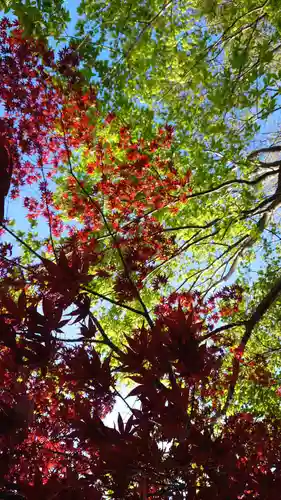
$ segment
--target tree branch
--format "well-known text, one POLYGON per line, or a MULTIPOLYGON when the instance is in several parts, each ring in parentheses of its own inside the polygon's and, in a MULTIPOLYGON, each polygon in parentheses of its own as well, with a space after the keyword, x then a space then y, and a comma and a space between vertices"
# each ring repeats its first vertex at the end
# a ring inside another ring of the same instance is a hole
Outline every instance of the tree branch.
POLYGON ((241 360, 247 344, 251 337, 253 331, 256 326, 260 321, 268 310, 277 299, 281 292, 281 276, 276 281, 271 289, 267 294, 261 301, 252 314, 249 319, 245 321, 245 332, 241 340, 237 350, 237 354, 233 360, 232 375, 227 397, 225 404, 223 408, 216 417, 219 417, 225 415, 233 399, 236 385, 238 380, 240 368, 241 360))
POLYGON ((240 179, 235 179, 227 181, 217 186, 201 192, 190 194, 185 198, 190 199, 194 198, 215 192, 225 187, 232 186, 230 185, 237 184, 253 186, 257 184, 268 177, 270 177, 275 175, 280 171, 278 170, 273 170, 275 171, 266 172, 258 177, 252 180, 240 179))
POLYGON ((255 159, 259 154, 266 153, 281 152, 281 145, 273 145, 273 146, 261 148, 253 151, 248 155, 247 159, 255 159))
MULTIPOLYGON (((173 227, 164 228, 160 231, 158 232, 165 232, 182 230, 189 229, 207 229, 214 225, 222 219, 218 218, 217 218, 212 221, 208 223, 205 225, 189 225, 173 227)), ((153 234, 157 234, 159 233, 155 233, 153 234)))
POLYGON ((91 317, 102 336, 104 340, 104 343, 108 345, 112 350, 113 351, 120 355, 124 354, 123 353, 119 347, 114 344, 105 332, 101 324, 97 318, 91 313, 91 317))
POLYGON ((139 315, 144 316, 146 319, 146 316, 144 312, 137 309, 131 307, 121 302, 117 301, 90 289, 86 287, 82 287, 81 289, 101 299, 111 303, 111 304, 116 305, 122 308, 124 308, 139 315))
POLYGON ((203 341, 208 339, 224 331, 229 330, 236 327, 240 326, 244 326, 246 321, 240 321, 238 322, 227 324, 217 328, 209 333, 200 338, 200 342, 201 340, 203 341))

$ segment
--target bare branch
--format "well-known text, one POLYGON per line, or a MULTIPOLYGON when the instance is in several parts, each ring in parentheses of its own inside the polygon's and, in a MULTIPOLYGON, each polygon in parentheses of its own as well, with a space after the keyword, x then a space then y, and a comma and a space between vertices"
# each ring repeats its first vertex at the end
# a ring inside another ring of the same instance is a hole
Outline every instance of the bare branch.
MULTIPOLYGON (((182 230, 189 229, 207 229, 214 225, 222 219, 219 218, 217 218, 212 221, 208 223, 205 225, 187 225, 175 227, 172 227, 164 228, 160 231, 158 232, 165 232, 182 230)), ((154 234, 159 234, 157 233, 156 233, 154 234)))
POLYGON ((146 315, 144 312, 137 309, 131 307, 121 302, 117 301, 90 289, 86 287, 83 287, 82 290, 84 290, 89 293, 93 295, 112 304, 128 310, 137 314, 145 317, 146 319, 146 315))
POLYGON ((247 158, 251 160, 257 158, 259 154, 266 153, 268 153, 281 152, 281 145, 271 145, 273 146, 261 148, 253 151, 249 154, 247 158))
POLYGON ((123 353, 120 348, 113 343, 106 333, 98 319, 91 313, 91 317, 102 336, 104 340, 104 343, 109 346, 112 350, 113 351, 120 355, 120 354, 124 354, 123 353))
POLYGON ((253 331, 256 326, 261 320, 265 314, 277 299, 281 293, 281 277, 279 277, 265 297, 261 301, 256 308, 248 320, 245 321, 245 332, 241 340, 237 350, 238 355, 234 357, 233 361, 232 370, 232 375, 227 397, 225 404, 223 408, 217 416, 219 417, 225 414, 229 407, 233 399, 234 394, 236 385, 239 375, 241 360, 241 358, 245 350, 247 344, 251 337, 253 331))
POLYGON ((270 177, 276 175, 279 171, 279 169, 274 171, 266 172, 253 180, 241 179, 235 179, 227 181, 215 187, 211 188, 207 190, 196 193, 193 193, 187 196, 187 199, 191 199, 194 198, 215 192, 224 188, 236 184, 254 186, 268 177, 270 177))
POLYGON ((246 321, 241 321, 237 322, 224 325, 213 330, 209 333, 200 338, 200 342, 201 340, 203 341, 213 337, 213 336, 217 335, 222 332, 240 326, 244 326, 246 321))

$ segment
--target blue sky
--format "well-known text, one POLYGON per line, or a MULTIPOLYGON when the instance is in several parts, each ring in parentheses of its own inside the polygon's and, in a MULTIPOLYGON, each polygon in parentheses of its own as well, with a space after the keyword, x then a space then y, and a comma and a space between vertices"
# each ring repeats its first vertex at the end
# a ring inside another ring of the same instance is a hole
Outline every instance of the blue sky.
POLYGON ((74 33, 75 25, 77 21, 78 17, 77 12, 77 8, 78 8, 80 4, 80 0, 66 0, 65 3, 65 5, 69 11, 70 12, 71 20, 68 26, 68 32, 67 34, 71 35, 74 33))

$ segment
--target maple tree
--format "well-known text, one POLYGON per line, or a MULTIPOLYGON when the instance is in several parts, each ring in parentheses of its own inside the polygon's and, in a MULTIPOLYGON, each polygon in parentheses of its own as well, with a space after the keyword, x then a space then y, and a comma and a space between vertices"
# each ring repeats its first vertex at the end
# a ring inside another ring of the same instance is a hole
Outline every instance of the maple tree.
MULTIPOLYGON (((17 231, 8 219, 2 221, 2 235, 14 237, 21 253, 7 240, 1 243, 1 335, 0 482, 2 498, 16 497, 29 499, 168 498, 273 499, 280 489, 280 418, 267 412, 261 416, 244 403, 244 408, 231 414, 230 409, 241 371, 246 379, 269 392, 279 401, 279 379, 264 367, 264 358, 255 352, 252 360, 244 354, 256 329, 278 299, 281 287, 279 278, 245 314, 241 287, 234 285, 212 293, 169 291, 167 276, 159 271, 159 263, 169 263, 187 244, 172 237, 168 222, 182 210, 192 210, 192 200, 203 194, 192 189, 192 172, 187 164, 178 170, 173 148, 176 130, 169 124, 157 125, 152 133, 145 137, 122 123, 116 111, 104 114, 95 89, 89 85, 81 67, 76 43, 56 54, 44 42, 23 38, 19 25, 4 18, 1 22, 1 79, 0 98, 6 110, 1 120, 5 147, 13 166, 10 187, 11 197, 22 197, 32 231, 32 238, 17 231), (114 428, 105 421, 119 398, 127 406, 128 417, 118 415, 114 428), (41 237, 35 234, 37 220, 45 220, 49 234, 41 237), (162 208, 168 213, 166 220, 157 217, 162 208), (32 194, 24 195, 25 185, 32 186, 32 194), (232 328, 242 336, 233 338, 232 328)), ((214 192, 234 183, 231 179, 217 185, 214 192)))
MULTIPOLYGON (((97 3, 87 0, 82 0, 74 39, 79 41, 83 70, 86 77, 98 82, 100 89, 100 106, 104 114, 114 107, 121 121, 129 124, 136 134, 151 138, 158 125, 167 121, 174 124, 173 161, 178 172, 184 172, 189 168, 192 173, 190 181, 192 192, 188 202, 177 206, 177 214, 164 207, 154 215, 175 238, 180 247, 169 260, 160 263, 147 279, 152 281, 160 274, 167 280, 166 293, 177 287, 183 290, 200 290, 203 294, 214 288, 237 281, 244 290, 244 300, 237 319, 228 321, 244 320, 249 308, 255 308, 264 295, 268 293, 280 271, 280 124, 280 13, 275 0, 261 1, 226 2, 222 0, 164 2, 156 0, 149 3, 133 4, 129 1, 107 0, 97 3)), ((251 360, 258 353, 265 360, 270 371, 274 377, 278 376, 280 361, 280 301, 278 297, 270 311, 263 318, 247 346, 247 355, 251 360)), ((252 408, 260 414, 266 412, 280 414, 280 406, 273 391, 264 391, 248 380, 246 369, 240 380, 240 392, 234 403, 239 410, 252 399, 252 408)), ((238 325, 228 333, 233 343, 239 343, 244 331, 238 325)))

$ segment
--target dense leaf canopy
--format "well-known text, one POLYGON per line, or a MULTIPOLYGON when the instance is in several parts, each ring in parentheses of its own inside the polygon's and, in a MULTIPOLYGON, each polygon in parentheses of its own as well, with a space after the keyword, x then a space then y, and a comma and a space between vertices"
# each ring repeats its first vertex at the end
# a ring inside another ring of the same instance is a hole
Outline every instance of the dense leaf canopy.
POLYGON ((62 2, 2 2, 4 11, 13 14, 15 21, 3 17, 0 23, 0 101, 3 111, 0 120, 0 215, 1 231, 0 254, 0 391, 0 498, 37 499, 150 499, 174 498, 242 500, 253 498, 268 500, 279 497, 281 464, 280 449, 281 416, 280 343, 281 264, 280 260, 281 146, 279 133, 281 20, 276 0, 226 2, 221 0, 160 2, 102 1, 82 0, 77 13, 75 34, 64 31, 70 16, 62 2))

